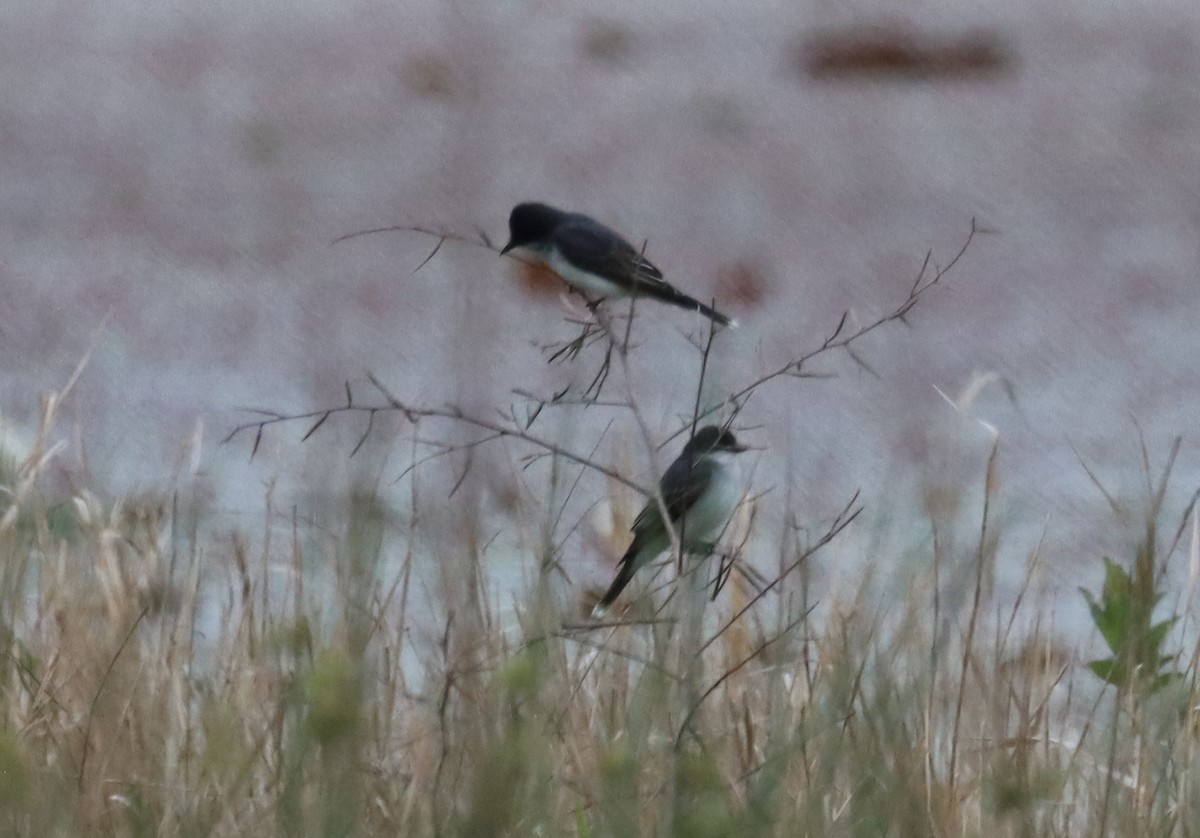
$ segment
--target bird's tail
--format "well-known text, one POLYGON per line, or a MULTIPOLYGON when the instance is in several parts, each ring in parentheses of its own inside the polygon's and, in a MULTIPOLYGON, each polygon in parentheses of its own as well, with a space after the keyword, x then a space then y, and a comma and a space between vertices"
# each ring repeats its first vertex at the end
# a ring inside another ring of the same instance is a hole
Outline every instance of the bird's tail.
POLYGON ((592 610, 592 617, 597 618, 603 617, 611 606, 627 586, 631 580, 637 568, 636 558, 641 546, 635 537, 635 541, 618 564, 618 574, 606 592, 592 610))
POLYGON ((683 308, 699 312, 719 325, 733 327, 738 325, 736 321, 722 314, 711 307, 671 287, 668 291, 664 291, 661 296, 656 294, 661 301, 683 308))

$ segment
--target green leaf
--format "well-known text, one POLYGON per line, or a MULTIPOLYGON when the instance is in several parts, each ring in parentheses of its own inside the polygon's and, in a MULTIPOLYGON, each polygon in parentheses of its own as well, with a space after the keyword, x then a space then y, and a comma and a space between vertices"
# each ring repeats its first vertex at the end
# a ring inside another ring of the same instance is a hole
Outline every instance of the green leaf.
POLYGON ((1121 672, 1122 668, 1118 663, 1116 659, 1090 661, 1087 665, 1090 670, 1105 682, 1119 686, 1126 680, 1121 672))
POLYGON ((1129 609, 1126 603, 1119 603, 1107 602, 1095 618, 1096 625, 1105 641, 1114 654, 1120 654, 1124 648, 1128 645, 1131 627, 1129 609))
POLYGON ((1158 675, 1151 683, 1148 688, 1149 694, 1154 694, 1158 692, 1171 684, 1180 680, 1183 678, 1183 674, 1176 672, 1167 672, 1158 675))
POLYGON ((1178 621, 1179 617, 1171 617, 1156 624, 1151 627, 1147 635, 1147 642, 1149 649, 1152 653, 1156 653, 1163 643, 1169 631, 1178 621))
POLYGON ((1111 651, 1115 654, 1119 652, 1119 637, 1110 638, 1107 629, 1110 623, 1108 613, 1100 602, 1095 599, 1091 592, 1081 587, 1080 590, 1087 601, 1089 610, 1093 621, 1100 631, 1111 651))
POLYGON ((1106 601, 1115 601, 1119 599, 1128 602, 1132 587, 1131 576, 1119 564, 1108 557, 1104 557, 1105 571, 1105 580, 1102 591, 1102 599, 1106 601))

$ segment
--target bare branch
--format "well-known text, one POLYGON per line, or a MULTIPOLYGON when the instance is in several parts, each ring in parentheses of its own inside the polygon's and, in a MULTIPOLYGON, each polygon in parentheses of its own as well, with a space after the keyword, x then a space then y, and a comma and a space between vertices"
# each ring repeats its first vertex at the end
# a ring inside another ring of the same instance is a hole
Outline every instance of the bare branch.
POLYGON ((841 532, 863 512, 863 507, 856 506, 860 493, 856 492, 824 534, 813 546, 802 552, 799 556, 741 608, 711 637, 702 644, 697 651, 698 655, 719 638, 768 593, 841 532))
POLYGON ((874 368, 851 347, 847 346, 846 351, 850 358, 863 370, 876 379, 880 379, 881 377, 874 368))
POLYGON ((689 709, 679 729, 676 739, 677 743, 682 741, 683 734, 688 728, 693 718, 707 698, 733 675, 759 656, 766 648, 787 636, 793 629, 807 618, 815 606, 812 606, 798 617, 793 620, 774 636, 763 640, 754 650, 733 666, 727 669, 704 691, 689 709))
POLYGON ((615 400, 601 400, 587 399, 575 397, 567 398, 569 387, 552 394, 548 397, 542 396, 522 388, 515 388, 512 393, 537 404, 539 409, 550 406, 579 406, 616 408, 628 410, 630 406, 627 401, 615 400))
POLYGON ((376 415, 377 410, 371 409, 368 413, 368 420, 367 425, 358 441, 350 453, 351 457, 355 456, 365 443, 373 427, 374 420, 376 415))
POLYGON ((329 244, 333 246, 354 239, 374 234, 394 232, 413 232, 435 237, 442 241, 450 241, 461 242, 494 250, 496 249, 486 235, 479 230, 472 236, 445 230, 437 230, 417 225, 393 225, 382 227, 352 232, 333 239, 329 244))
POLYGON ((414 275, 417 273, 437 255, 445 241, 447 240, 445 236, 441 236, 434 247, 431 251, 412 272, 410 276, 414 275))
MULTIPOLYGON (((360 450, 372 429, 375 414, 389 412, 401 413, 406 420, 415 425, 423 419, 443 419, 457 422, 491 432, 492 436, 468 445, 472 447, 501 438, 516 439, 541 449, 547 454, 557 456, 583 466, 625 485, 644 497, 652 495, 650 490, 619 472, 522 429, 513 416, 504 417, 506 424, 474 416, 453 405, 440 408, 418 407, 403 402, 371 373, 366 378, 383 395, 384 403, 356 404, 349 400, 347 404, 336 407, 290 414, 273 414, 267 418, 239 424, 222 440, 227 444, 243 433, 253 431, 255 436, 251 457, 255 456, 267 427, 278 424, 321 419, 325 416, 341 413, 367 413, 368 426, 351 452, 351 457, 360 450)), ((412 470, 410 466, 401 476, 412 470)))
MULTIPOLYGON (((809 377, 804 367, 819 356, 838 349, 846 349, 880 327, 894 321, 903 321, 904 317, 930 289, 939 284, 959 262, 980 230, 977 226, 976 219, 972 217, 969 231, 963 243, 952 259, 943 267, 936 267, 929 276, 932 259, 928 252, 906 298, 889 312, 847 334, 843 334, 849 317, 849 312, 844 312, 833 331, 818 347, 790 360, 774 370, 763 375, 729 396, 724 403, 705 409, 695 420, 700 420, 730 405, 736 410, 755 390, 773 380, 782 377, 809 377)), ((695 427, 694 422, 681 427, 668 437, 667 442, 695 427)), ((861 357, 851 352, 852 360, 872 374, 876 374, 861 357)))
POLYGON ((301 440, 302 442, 308 440, 327 420, 331 414, 327 410, 309 429, 304 435, 301 440))

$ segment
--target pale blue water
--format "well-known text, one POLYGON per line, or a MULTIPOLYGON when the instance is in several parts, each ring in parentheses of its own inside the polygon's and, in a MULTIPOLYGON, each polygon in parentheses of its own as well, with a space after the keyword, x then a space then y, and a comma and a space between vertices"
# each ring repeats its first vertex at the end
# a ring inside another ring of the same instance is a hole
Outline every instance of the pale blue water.
MULTIPOLYGON (((456 402, 482 415, 518 403, 513 388, 550 392, 584 372, 546 365, 536 345, 571 335, 556 297, 528 297, 510 264, 477 247, 451 244, 414 276, 433 242, 417 234, 378 235, 330 247, 336 235, 378 225, 416 223, 503 238, 508 208, 531 197, 586 211, 624 230, 684 290, 717 298, 744 326, 721 335, 710 367, 714 392, 734 390, 819 343, 846 310, 863 323, 901 302, 928 248, 943 263, 959 248, 973 216, 983 229, 944 289, 858 347, 873 376, 840 354, 813 366, 835 380, 779 380, 760 388, 741 417, 749 440, 767 450, 755 472, 764 497, 758 561, 769 563, 788 499, 801 522, 815 529, 860 488, 869 514, 819 565, 829 586, 853 584, 867 562, 904 553, 866 550, 883 526, 901 546, 928 538, 919 500, 929 483, 963 497, 961 550, 968 555, 990 439, 978 424, 955 413, 933 388, 956 394, 978 373, 996 372, 1011 389, 986 387, 972 409, 999 431, 1000 592, 1013 589, 1041 536, 1046 583, 1071 621, 1083 614, 1075 585, 1100 583, 1099 555, 1127 555, 1137 526, 1117 527, 1071 447, 1126 500, 1140 494, 1139 426, 1156 464, 1183 433, 1167 529, 1198 483, 1200 191, 1200 8, 1191 2, 1046 4, 1030 2, 906 5, 907 19, 883 4, 762 4, 752 13, 723 4, 448 6, 438 3, 156 5, 0 5, 0 293, 0 412, 30 423, 40 390, 60 386, 84 352, 93 349, 61 434, 78 419, 93 480, 113 492, 156 489, 190 468, 192 436, 201 428, 200 480, 226 525, 260 531, 266 485, 277 480, 276 508, 337 488, 361 420, 335 420, 304 445, 302 425, 270 432, 253 464, 248 443, 217 445, 249 405, 296 412, 341 403, 344 381, 373 370, 394 392, 423 405, 456 402), (1012 73, 986 81, 818 83, 795 72, 794 43, 816 29, 879 19, 945 33, 982 27, 997 34, 1015 60, 1012 73), (733 297, 729 278, 744 268, 762 279, 761 303, 733 297), (617 49, 588 53, 598 20, 615 26, 617 49)), ((456 509, 482 508, 478 533, 486 542, 501 521, 524 522, 507 555, 487 564, 502 591, 518 587, 546 513, 547 468, 522 469, 519 446, 481 455, 480 481, 448 503, 446 473, 428 477, 430 532, 462 532, 456 509)), ((684 312, 644 307, 637 325, 634 392, 655 435, 671 430, 692 405, 697 361, 683 334, 703 326, 684 312)), ((629 412, 591 408, 547 412, 537 430, 584 454, 610 425, 596 458, 644 469, 629 412)), ((606 488, 594 475, 578 486, 556 529, 573 582, 601 584, 608 570, 572 528, 606 488)), ((399 507, 405 507, 404 444, 363 454, 399 507)))

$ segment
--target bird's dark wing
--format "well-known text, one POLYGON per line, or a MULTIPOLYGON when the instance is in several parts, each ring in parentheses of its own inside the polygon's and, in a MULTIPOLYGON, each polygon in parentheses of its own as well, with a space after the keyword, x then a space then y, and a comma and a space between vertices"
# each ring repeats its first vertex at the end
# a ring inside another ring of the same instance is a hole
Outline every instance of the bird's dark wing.
POLYGON ((568 259, 580 268, 608 279, 635 294, 655 294, 674 290, 663 278, 661 271, 641 254, 627 241, 614 231, 585 216, 571 216, 556 227, 554 235, 559 248, 568 259))
MULTIPOLYGON (((708 487, 717 466, 709 459, 703 458, 695 462, 691 456, 680 456, 668 469, 660 482, 660 490, 671 522, 676 525, 686 512, 693 506, 708 487)), ((661 518, 656 500, 651 499, 635 520, 632 529, 634 533, 661 525, 661 518)))
MULTIPOLYGON (((707 458, 694 463, 692 455, 682 455, 670 466, 660 482, 660 491, 673 526, 678 526, 680 520, 707 489, 717 467, 707 458)), ((604 609, 611 605, 629 583, 634 573, 654 555, 643 553, 643 548, 663 539, 658 549, 664 549, 661 545, 666 543, 666 532, 656 499, 651 499, 635 520, 633 526, 634 540, 620 561, 616 578, 599 602, 598 607, 604 609)))
POLYGON ((647 296, 678 307, 698 311, 721 325, 729 325, 734 321, 709 306, 681 292, 665 281, 660 270, 616 232, 586 216, 570 215, 556 226, 554 233, 555 241, 565 257, 577 267, 610 280, 631 295, 647 296))

